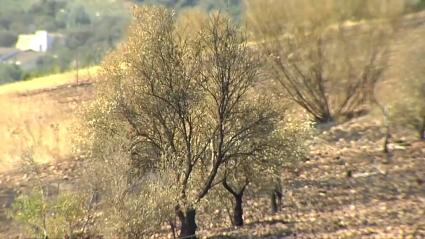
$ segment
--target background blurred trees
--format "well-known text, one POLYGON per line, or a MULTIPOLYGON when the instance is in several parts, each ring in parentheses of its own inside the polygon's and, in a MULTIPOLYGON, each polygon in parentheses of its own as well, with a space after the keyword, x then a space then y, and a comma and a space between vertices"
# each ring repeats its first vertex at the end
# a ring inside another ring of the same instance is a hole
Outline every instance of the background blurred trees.
MULTIPOLYGON (((45 67, 51 69, 59 69, 63 71, 74 67, 73 62, 79 61, 79 67, 83 67, 91 65, 98 64, 106 52, 114 47, 124 34, 124 30, 128 23, 130 17, 128 11, 124 5, 114 6, 116 13, 109 14, 104 14, 101 9, 112 7, 112 3, 105 3, 99 4, 98 12, 94 12, 81 2, 75 1, 65 1, 42 0, 38 1, 22 1, 21 5, 17 3, 10 3, 10 7, 0 9, 0 47, 14 47, 19 34, 30 34, 37 30, 46 30, 50 33, 56 34, 56 40, 52 51, 47 53, 44 62, 48 62, 52 65, 45 67), (48 59, 54 56, 57 60, 53 61, 48 59)), ((39 69, 35 69, 34 72, 28 72, 27 76, 31 76, 40 75, 40 71, 47 75, 52 72, 39 69)))
MULTIPOLYGON (((73 62, 79 61, 79 67, 99 64, 106 52, 114 48, 124 35, 130 19, 129 8, 131 1, 108 2, 100 1, 92 1, 88 3, 80 0, 66 1, 44 0, 29 0, 16 2, 7 0, 1 5, 8 5, 0 10, 0 47, 14 47, 19 34, 30 34, 37 30, 45 30, 59 35, 65 41, 58 41, 50 55, 55 55, 58 59, 50 68, 57 68, 63 71, 74 67, 73 62)), ((227 11, 237 18, 240 14, 241 6, 241 0, 218 0, 202 0, 178 1, 172 0, 146 0, 144 1, 134 1, 134 3, 145 4, 161 4, 174 9, 179 13, 191 9, 206 13, 219 8, 227 11)), ((39 75, 31 72, 27 75, 39 75)))
POLYGON ((269 74, 271 78, 279 82, 287 96, 307 111, 318 122, 325 122, 350 118, 361 112, 370 100, 376 83, 380 80, 388 59, 388 49, 393 29, 393 20, 404 12, 404 1, 367 1, 362 4, 358 1, 335 1, 331 0, 315 1, 304 0, 298 1, 253 1, 248 1, 247 18, 248 26, 263 52, 263 56, 269 59, 269 74), (373 19, 371 23, 365 24, 362 20, 373 19))
POLYGON ((19 66, 8 64, 0 64, 0 75, 2 76, 0 79, 0 84, 8 83, 20 80, 22 78, 23 74, 23 73, 19 66))
POLYGON ((17 39, 17 34, 11 31, 6 30, 2 30, 1 32, 0 30, 0 47, 14 47, 16 43, 17 39))
MULTIPOLYGON (((124 29, 128 24, 130 16, 128 8, 131 3, 146 4, 160 4, 175 9, 177 14, 194 10, 206 13, 217 10, 224 11, 237 20, 241 20, 245 6, 244 1, 238 0, 143 0, 107 2, 101 1, 95 1, 85 2, 81 0, 65 1, 43 0, 23 0, 18 2, 9 0, 4 0, 3 6, 8 6, 0 9, 0 46, 13 47, 19 34, 25 34, 32 33, 37 30, 47 30, 53 33, 58 33, 73 43, 71 49, 68 44, 56 44, 53 54, 64 60, 59 63, 62 70, 68 69, 73 67, 72 63, 84 52, 93 57, 88 58, 80 63, 80 67, 97 64, 107 51, 115 47, 125 33, 124 29), (76 41, 76 34, 82 34, 84 39, 76 41), (80 50, 75 51, 77 45, 80 50)), ((404 3, 403 8, 403 14, 423 10, 423 1, 414 0, 368 1, 358 0, 344 1, 344 6, 337 6, 342 10, 340 15, 344 15, 344 19, 354 21, 378 17, 385 13, 396 14, 399 8, 400 2, 404 3)), ((285 2, 275 2, 275 9, 280 9, 279 5, 285 2)), ((315 3, 305 3, 310 5, 306 7, 311 9, 315 3)), ((291 0, 286 5, 291 6, 291 0)))

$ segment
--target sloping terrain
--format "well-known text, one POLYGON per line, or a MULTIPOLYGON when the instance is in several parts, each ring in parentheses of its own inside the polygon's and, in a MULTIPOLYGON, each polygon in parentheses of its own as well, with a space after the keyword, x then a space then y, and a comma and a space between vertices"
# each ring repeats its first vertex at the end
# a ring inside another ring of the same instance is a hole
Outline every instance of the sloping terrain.
POLYGON ((11 169, 19 165, 19 160, 23 152, 32 151, 36 160, 40 162, 49 162, 53 160, 62 159, 66 158, 70 156, 69 137, 68 132, 76 110, 76 106, 89 97, 91 93, 91 83, 87 80, 95 73, 97 68, 89 68, 91 69, 80 70, 77 78, 77 72, 72 72, 35 79, 30 81, 18 82, 13 84, 5 85, 0 87, 0 172, 11 169))
MULTIPOLYGON (((323 131, 313 139, 312 153, 309 160, 283 175, 284 198, 282 211, 274 215, 270 214, 270 203, 264 195, 248 199, 245 205, 247 226, 242 229, 236 229, 231 227, 218 229, 208 228, 201 233, 209 238, 384 238, 425 238, 425 143, 408 137, 397 136, 404 139, 391 144, 392 152, 388 154, 383 153, 384 131, 380 120, 367 116, 323 131)), ((221 218, 228 217, 225 213, 221 218)))
MULTIPOLYGON (((235 229, 229 226, 229 221, 225 212, 220 211, 216 214, 204 215, 210 223, 200 224, 199 236, 213 238, 425 238, 425 144, 406 134, 395 135, 394 139, 402 139, 392 144, 392 154, 383 154, 384 133, 382 117, 373 114, 339 125, 318 130, 317 136, 313 139, 311 156, 309 160, 300 164, 295 170, 289 170, 283 175, 284 197, 282 212, 274 215, 269 214, 269 202, 266 195, 250 195, 245 202, 246 226, 241 229, 235 229)), ((42 163, 40 175, 41 179, 52 184, 60 184, 61 188, 70 189, 75 188, 81 166, 80 162, 72 160, 69 133, 77 107, 81 102, 90 98, 93 92, 90 81, 93 70, 82 71, 77 81, 75 72, 67 74, 8 85, 0 87, 0 238, 14 238, 21 233, 20 228, 6 217, 5 211, 11 204, 16 195, 28 189, 35 180, 35 176, 27 173, 21 166, 20 160, 29 152, 37 162, 42 163)), ((417 19, 412 17, 412 26, 420 32, 424 29, 425 16, 417 19)), ((387 84, 393 80, 398 81, 398 70, 389 73, 387 84)), ((405 28, 400 34, 399 42, 404 42, 403 37, 408 35, 405 28)), ((163 234, 157 238, 171 237, 163 234)), ((390 92, 383 88, 382 92, 390 92)))
POLYGON ((12 226, 6 216, 5 211, 11 204, 15 196, 34 182, 34 178, 27 171, 22 168, 24 158, 30 156, 38 163, 42 165, 41 171, 43 180, 57 181, 67 177, 66 172, 73 168, 70 159, 72 155, 70 144, 70 130, 77 110, 77 106, 90 97, 92 93, 91 80, 98 68, 83 69, 83 70, 34 79, 30 81, 18 82, 0 87, 0 238, 5 238, 4 231, 18 233, 19 229, 12 226))
MULTIPOLYGON (((273 238, 280 238, 285 235, 298 238, 425 238, 425 143, 407 140, 400 144, 393 144, 394 151, 389 155, 382 152, 383 138, 384 134, 380 132, 380 122, 367 117, 325 131, 315 139, 311 159, 299 167, 297 175, 291 174, 287 175, 284 184, 286 186, 283 211, 279 215, 258 217, 259 213, 253 213, 251 220, 261 222, 242 232, 246 235, 280 235, 273 238)), ((236 235, 241 233, 235 231, 236 235)))
MULTIPOLYGON (((320 132, 312 142, 312 154, 308 161, 301 164, 294 170, 289 171, 283 175, 284 194, 282 211, 274 215, 271 214, 267 195, 250 195, 246 197, 245 216, 246 226, 240 230, 230 226, 227 215, 224 210, 202 215, 199 235, 203 238, 425 238, 425 143, 406 137, 392 144, 392 154, 382 153, 384 132, 378 119, 367 116, 320 132)), ((76 184, 81 162, 70 160, 43 165, 41 169, 41 179, 54 185, 59 184, 62 189, 78 188, 76 184)), ((18 170, 0 175, 0 200, 3 208, 9 206, 16 194, 27 189, 36 178, 24 170, 18 170)), ((19 235, 19 228, 5 217, 4 210, 0 209, 0 235, 2 239, 7 235, 19 235)), ((158 238, 171 238, 171 234, 160 234, 158 238)))

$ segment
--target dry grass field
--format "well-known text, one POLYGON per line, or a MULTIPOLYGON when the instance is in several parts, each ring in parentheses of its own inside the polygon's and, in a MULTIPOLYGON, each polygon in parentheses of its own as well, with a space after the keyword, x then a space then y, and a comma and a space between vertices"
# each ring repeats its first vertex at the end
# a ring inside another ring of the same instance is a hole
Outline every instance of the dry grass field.
POLYGON ((90 95, 88 79, 95 74, 97 67, 85 69, 79 71, 79 80, 77 83, 77 72, 72 72, 33 79, 29 81, 19 82, 2 86, 0 88, 0 172, 11 169, 19 165, 19 161, 23 152, 30 150, 34 152, 35 159, 39 162, 48 162, 66 158, 70 156, 69 139, 67 134, 71 123, 73 119, 76 106, 83 100, 90 95))

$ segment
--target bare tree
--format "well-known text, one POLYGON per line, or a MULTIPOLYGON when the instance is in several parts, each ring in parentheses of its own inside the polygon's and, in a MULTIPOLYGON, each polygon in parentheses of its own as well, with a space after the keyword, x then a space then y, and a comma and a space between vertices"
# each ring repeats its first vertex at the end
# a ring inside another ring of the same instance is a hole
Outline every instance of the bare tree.
POLYGON ((387 66, 389 35, 394 18, 399 12, 403 5, 396 1, 385 2, 369 1, 362 4, 358 1, 313 0, 285 1, 268 0, 262 1, 252 0, 248 1, 247 20, 248 24, 260 49, 269 60, 269 69, 270 77, 280 83, 288 97, 302 107, 318 122, 325 122, 350 118, 364 111, 364 105, 370 102, 374 87, 381 78, 383 72, 387 66), (374 5, 371 3, 376 3, 382 11, 372 11, 374 5))

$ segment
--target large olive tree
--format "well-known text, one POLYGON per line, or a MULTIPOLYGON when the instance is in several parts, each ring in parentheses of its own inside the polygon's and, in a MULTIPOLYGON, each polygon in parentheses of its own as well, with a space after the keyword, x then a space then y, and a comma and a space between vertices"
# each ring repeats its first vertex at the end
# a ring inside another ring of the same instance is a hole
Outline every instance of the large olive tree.
MULTIPOLYGON (((173 12, 159 7, 135 8, 133 23, 129 29, 128 38, 104 60, 97 85, 97 93, 94 101, 86 111, 86 127, 83 133, 89 157, 96 162, 108 161, 114 150, 120 151, 121 158, 129 158, 128 176, 124 179, 128 185, 134 185, 134 178, 147 182, 155 178, 165 184, 150 190, 143 190, 150 192, 166 191, 157 195, 169 195, 167 208, 172 204, 180 226, 180 238, 193 238, 197 229, 196 218, 197 207, 214 186, 222 183, 224 166, 228 164, 233 164, 264 149, 265 145, 260 144, 255 147, 248 147, 256 137, 268 138, 273 129, 265 131, 263 127, 275 127, 270 123, 277 114, 270 109, 257 107, 249 98, 249 92, 253 91, 258 77, 259 66, 258 61, 247 46, 245 36, 228 18, 221 15, 214 15, 204 22, 200 30, 189 35, 180 24, 176 24, 173 12)), ((121 194, 126 195, 135 193, 137 187, 130 186, 121 194)), ((162 222, 150 221, 154 225, 162 222)))

